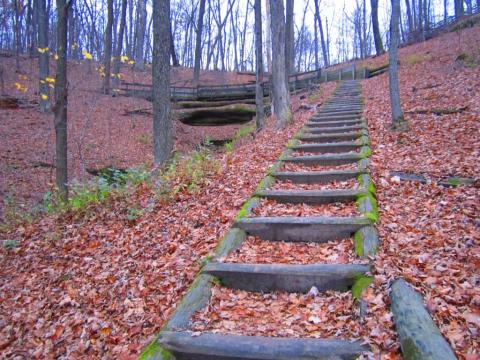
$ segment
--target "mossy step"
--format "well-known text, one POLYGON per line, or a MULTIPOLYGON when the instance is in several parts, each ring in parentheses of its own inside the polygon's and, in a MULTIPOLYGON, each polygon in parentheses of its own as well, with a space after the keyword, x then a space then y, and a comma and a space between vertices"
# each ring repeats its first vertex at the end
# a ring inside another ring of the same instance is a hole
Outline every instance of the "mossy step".
POLYGON ((361 118, 357 117, 359 118, 344 119, 336 120, 327 120, 323 121, 318 120, 316 121, 311 119, 311 120, 305 123, 305 127, 312 128, 310 127, 317 128, 345 126, 348 126, 360 124, 363 124, 364 122, 361 118))
POLYGON ((307 131, 312 134, 332 133, 349 132, 359 131, 365 129, 365 125, 357 124, 359 125, 354 125, 338 126, 334 127, 314 128, 306 128, 306 132, 307 131))
POLYGON ((319 135, 318 134, 312 135, 303 135, 299 137, 299 140, 307 142, 329 142, 347 140, 355 140, 364 134, 361 132, 352 132, 350 133, 335 133, 319 135))
POLYGON ((362 227, 371 225, 373 221, 365 217, 254 217, 250 218, 243 218, 237 221, 234 226, 243 230, 248 234, 259 237, 265 240, 278 241, 301 242, 325 242, 349 238, 362 227))
POLYGON ((362 145, 360 142, 352 141, 343 141, 345 142, 327 143, 314 143, 302 144, 291 147, 294 151, 301 152, 331 153, 340 153, 358 150, 362 145))
MULTIPOLYGON (((259 336, 250 336, 210 333, 194 334, 190 332, 171 332, 163 331, 157 341, 160 346, 174 354, 176 360, 289 360, 293 359, 300 360, 315 360, 338 359, 353 360, 369 349, 358 341, 353 341, 330 339, 263 337, 259 336)), ((166 360, 167 358, 160 356, 151 358, 166 360)))
POLYGON ((202 269, 202 273, 214 276, 219 279, 222 285, 231 288, 255 292, 266 292, 283 291, 293 293, 306 293, 314 286, 320 291, 334 290, 335 291, 348 291, 354 284, 357 279, 366 275, 370 270, 369 265, 347 264, 324 264, 302 265, 278 264, 256 264, 234 263, 210 262, 202 269))
POLYGON ((354 202, 363 192, 355 189, 340 189, 338 190, 264 190, 256 193, 257 196, 277 201, 276 202, 298 204, 298 203, 317 204, 326 204, 338 202, 354 202))
POLYGON ((315 115, 310 118, 310 121, 315 122, 337 121, 344 120, 356 120, 361 118, 361 113, 350 113, 346 114, 335 114, 331 115, 327 114, 319 114, 315 115))
POLYGON ((300 172, 275 172, 272 174, 277 180, 284 181, 290 181, 294 183, 301 184, 317 184, 328 183, 332 181, 346 181, 353 178, 356 178, 360 175, 364 174, 366 172, 359 170, 340 170, 336 171, 322 171, 300 172))
POLYGON ((326 155, 319 155, 297 156, 287 157, 281 160, 286 162, 301 163, 299 164, 314 165, 326 166, 335 165, 341 165, 353 163, 357 162, 363 158, 361 154, 353 153, 338 153, 340 154, 326 155))

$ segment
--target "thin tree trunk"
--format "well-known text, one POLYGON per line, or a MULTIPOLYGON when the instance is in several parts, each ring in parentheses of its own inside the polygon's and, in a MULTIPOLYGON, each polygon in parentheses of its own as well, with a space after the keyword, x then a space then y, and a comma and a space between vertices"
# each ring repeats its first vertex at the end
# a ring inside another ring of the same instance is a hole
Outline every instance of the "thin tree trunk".
POLYGON ((201 44, 203 25, 203 21, 205 10, 205 0, 200 0, 200 4, 197 22, 196 40, 195 45, 195 57, 194 72, 193 77, 194 87, 199 85, 200 74, 201 55, 201 44))
POLYGON ((16 67, 16 72, 20 72, 20 58, 19 60, 20 54, 21 41, 20 36, 21 29, 20 18, 20 6, 19 1, 21 0, 14 0, 14 27, 15 45, 16 67))
POLYGON ((329 62, 325 40, 323 28, 319 9, 319 2, 318 0, 314 0, 315 6, 315 12, 317 15, 317 20, 319 28, 322 51, 322 53, 324 62, 324 66, 327 67, 329 66, 329 62))
POLYGON ((444 10, 444 22, 446 23, 448 15, 448 0, 444 0, 443 2, 444 10))
POLYGON ((413 19, 409 0, 405 0, 406 6, 407 17, 408 25, 408 36, 409 40, 411 39, 411 35, 414 30, 414 23, 413 19))
POLYGON ((172 127, 170 112, 170 0, 157 0, 153 2, 153 59, 152 68, 153 90, 153 119, 154 157, 155 163, 163 165, 170 157, 173 148, 172 127))
POLYGON ((37 0, 38 26, 38 47, 39 59, 38 57, 39 65, 39 90, 40 100, 39 98, 40 109, 45 112, 49 111, 50 107, 50 96, 49 83, 46 81, 49 76, 49 59, 48 36, 47 22, 48 20, 46 12, 46 0, 37 0))
POLYGON ((261 130, 264 126, 264 116, 263 93, 263 88, 262 84, 263 80, 263 65, 262 42, 262 23, 261 4, 261 0, 255 0, 254 10, 255 14, 255 32, 256 66, 256 95, 255 99, 256 105, 256 124, 257 130, 261 130))
POLYGON ((172 61, 173 67, 178 67, 179 65, 179 63, 177 55, 175 50, 175 46, 174 41, 172 29, 170 23, 170 50, 172 61))
POLYGON ((268 72, 272 73, 272 49, 271 32, 271 28, 270 7, 270 0, 265 0, 265 6, 266 12, 265 10, 266 24, 266 50, 267 60, 268 72))
POLYGON ((285 59, 287 75, 287 82, 288 80, 288 76, 294 72, 293 66, 294 62, 294 0, 286 0, 286 15, 285 46, 285 59))
POLYGON ((464 15, 464 11, 463 0, 454 0, 455 10, 455 17, 458 18, 462 17, 464 15))
POLYGON ((114 53, 112 77, 114 86, 118 87, 120 80, 120 73, 121 57, 123 42, 124 35, 126 24, 126 20, 127 0, 122 0, 120 18, 120 22, 117 41, 117 45, 114 53))
POLYGON ((400 99, 398 77, 398 56, 399 32, 400 0, 391 0, 392 7, 391 22, 391 39, 389 63, 389 77, 390 97, 392 116, 392 125, 395 130, 401 127, 404 120, 400 99))
POLYGON ((56 69, 55 92, 54 123, 56 138, 56 183, 59 193, 60 199, 67 202, 68 196, 68 190, 67 145, 67 106, 68 102, 67 81, 67 40, 68 18, 68 5, 66 0, 56 0, 57 14, 57 55, 58 57, 56 69))
POLYGON ((112 42, 113 13, 113 0, 108 0, 107 3, 108 10, 107 11, 107 21, 105 34, 104 55, 104 63, 105 75, 103 81, 103 94, 110 94, 110 88, 111 66, 112 42))
POLYGON ((379 55, 383 54, 385 52, 383 47, 382 40, 379 27, 378 16, 378 0, 371 0, 371 7, 372 25, 373 29, 374 39, 376 54, 379 55))
POLYGON ((274 109, 277 120, 277 129, 283 129, 287 123, 292 119, 292 115, 290 105, 289 93, 287 88, 285 58, 285 24, 283 0, 270 1, 271 26, 272 38, 272 52, 274 48, 276 56, 272 60, 272 76, 274 104, 274 109))
POLYGON ((139 0, 137 3, 137 15, 138 13, 137 20, 136 29, 137 29, 136 33, 135 56, 135 66, 134 66, 136 70, 144 70, 144 66, 145 36, 147 24, 147 19, 146 0, 139 0))

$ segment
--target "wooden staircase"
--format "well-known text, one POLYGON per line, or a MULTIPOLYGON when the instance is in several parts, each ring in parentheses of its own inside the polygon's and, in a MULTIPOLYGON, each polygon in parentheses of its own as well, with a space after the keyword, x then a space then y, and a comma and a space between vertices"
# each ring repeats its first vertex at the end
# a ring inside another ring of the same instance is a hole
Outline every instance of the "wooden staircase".
POLYGON ((320 292, 328 291, 348 292, 361 280, 371 276, 371 269, 369 264, 311 264, 307 265, 232 263, 222 260, 233 250, 240 247, 246 236, 258 236, 264 241, 311 242, 320 244, 331 240, 354 241, 356 255, 364 258, 375 253, 378 243, 378 236, 373 224, 377 217, 374 187, 368 171, 368 156, 370 152, 365 121, 361 118, 362 106, 359 84, 355 81, 346 81, 339 85, 330 101, 320 108, 291 143, 271 172, 242 210, 232 228, 217 248, 216 257, 205 265, 171 319, 141 356, 142 359, 352 359, 369 351, 369 347, 353 339, 278 338, 259 336, 247 336, 207 332, 193 333, 189 330, 189 320, 194 312, 203 308, 209 300, 213 283, 219 283, 224 287, 262 293, 278 291, 293 293, 307 293, 314 287, 320 292), (271 199, 280 203, 313 204, 356 203, 361 216, 342 217, 324 216, 295 217, 291 216, 251 216, 253 207, 260 206, 262 199, 271 199), (270 189, 276 181, 290 181, 295 184, 327 184, 332 181, 344 181, 358 178, 359 189, 304 190, 300 189, 284 190, 270 189), (289 163, 330 167, 326 171, 285 171, 284 166, 289 163), (354 169, 336 170, 331 167, 353 163, 354 169))

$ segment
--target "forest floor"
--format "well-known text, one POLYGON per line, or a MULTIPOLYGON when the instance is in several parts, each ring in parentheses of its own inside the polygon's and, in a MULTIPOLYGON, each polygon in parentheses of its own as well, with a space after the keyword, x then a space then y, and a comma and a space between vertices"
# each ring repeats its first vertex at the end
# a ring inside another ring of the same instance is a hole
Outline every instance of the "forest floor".
MULTIPOLYGON (((127 198, 121 193, 80 213, 65 213, 49 215, 4 231, 0 239, 15 241, 15 246, 0 248, 0 349, 6 356, 32 358, 135 358, 169 316, 206 257, 229 228, 238 210, 276 159, 287 142, 314 112, 298 108, 308 101, 294 97, 295 121, 280 133, 273 130, 273 119, 268 120, 266 129, 257 135, 243 138, 232 152, 218 152, 208 155, 209 166, 198 187, 192 189, 181 186, 187 180, 185 172, 179 171, 168 186, 180 189, 170 197, 161 196, 155 182, 135 188, 127 198), (132 208, 147 209, 134 217, 129 216, 132 208)), ((334 316, 330 305, 344 303, 343 307, 335 309, 348 318, 352 305, 344 296, 339 300, 334 293, 322 304, 321 325, 310 332, 332 334, 341 321, 346 332, 356 331, 369 340, 377 355, 382 353, 382 359, 400 359, 399 348, 389 307, 388 284, 395 276, 403 276, 425 296, 427 308, 460 359, 479 360, 480 302, 480 236, 478 220, 480 213, 480 191, 478 183, 480 148, 480 52, 480 26, 400 49, 400 83, 402 103, 409 126, 408 132, 393 132, 390 128, 390 114, 387 73, 362 82, 366 116, 373 149, 370 167, 376 184, 380 210, 379 230, 382 246, 375 260, 375 280, 364 296, 372 307, 361 329, 352 328, 349 322, 334 316), (452 188, 440 187, 435 181, 448 175, 476 177, 476 184, 452 188), (426 184, 403 181, 391 175, 392 170, 425 174, 430 181, 426 184), (460 112, 442 115, 409 113, 416 110, 465 108, 460 112)), ((118 149, 118 159, 138 156, 125 165, 151 161, 147 144, 136 154, 129 141, 136 136, 118 136, 124 126, 111 119, 112 112, 98 104, 96 110, 104 120, 106 146, 118 149)), ((339 247, 330 244, 324 253, 315 254, 303 245, 285 245, 285 249, 300 264, 315 255, 328 261, 339 247)), ((27 158, 37 153, 23 148, 34 134, 43 147, 51 146, 51 126, 46 124, 42 134, 31 125, 30 136, 17 139, 15 148, 27 158)), ((280 307, 284 300, 291 304, 283 308, 281 313, 294 319, 313 300, 301 296, 284 299, 279 296, 274 303, 280 307)), ((235 301, 263 316, 267 312, 255 306, 263 299, 238 293, 235 301)), ((250 251, 234 255, 240 259, 255 259, 265 248, 254 238, 249 238, 250 251)), ((142 134, 148 134, 150 126, 147 117, 127 118, 135 131, 142 118, 142 134)), ((307 99, 318 103, 328 98, 336 83, 327 83, 318 97, 307 99)), ((218 313, 226 312, 231 298, 216 297, 218 313)), ((109 99, 118 108, 136 106, 129 103, 132 99, 109 99)), ((89 106, 98 94, 87 93, 84 103, 89 106)), ((278 334, 281 329, 272 329, 281 319, 275 319, 269 333, 278 334)), ((89 111, 91 124, 97 122, 95 110, 89 111)), ((371 59, 375 63, 387 62, 388 56, 371 59)), ((71 116, 82 119, 80 106, 71 116)), ((34 123, 39 121, 36 112, 29 115, 34 123)), ((265 251, 277 259, 283 255, 265 251)), ((93 151, 91 161, 99 161, 93 151)), ((300 331, 308 336, 308 326, 300 331)))
MULTIPOLYGON (((152 106, 150 102, 136 98, 106 96, 101 93, 102 79, 96 68, 99 64, 72 60, 68 65, 69 96, 68 113, 68 152, 69 176, 71 182, 84 182, 92 177, 86 170, 108 167, 124 169, 144 165, 151 166, 153 161, 151 116, 148 112, 152 106), (126 113, 137 109, 147 110, 147 114, 138 114, 126 113)), ((6 70, 15 68, 15 58, 4 55, 0 57, 1 64, 5 70, 5 95, 20 99, 22 105, 18 109, 1 109, 0 133, 2 137, 0 144, 0 221, 5 220, 6 212, 27 210, 39 203, 47 191, 53 191, 55 170, 53 166, 55 149, 53 115, 40 112, 37 105, 38 99, 38 74, 37 59, 22 57, 20 63, 20 72, 6 70), (7 199, 7 205, 2 199, 7 199)), ((207 139, 222 140, 231 139, 240 127, 239 125, 191 127, 175 120, 174 127, 175 151, 186 152, 193 149, 207 139)), ((252 76, 230 72, 212 71, 201 71, 201 85, 216 85, 242 83, 252 81, 252 76)), ((125 81, 151 84, 151 69, 148 63, 144 72, 133 71, 131 65, 123 65, 121 72, 125 81)), ((173 68, 172 73, 172 84, 178 86, 191 86, 192 70, 183 68, 173 68)), ((50 72, 54 74, 55 65, 52 57, 50 72)))

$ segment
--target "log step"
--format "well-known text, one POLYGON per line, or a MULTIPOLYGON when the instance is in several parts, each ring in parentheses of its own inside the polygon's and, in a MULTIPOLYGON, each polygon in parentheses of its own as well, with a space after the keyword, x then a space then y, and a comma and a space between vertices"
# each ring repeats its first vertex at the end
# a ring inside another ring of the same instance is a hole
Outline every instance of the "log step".
POLYGON ((305 126, 311 128, 311 127, 316 128, 321 128, 328 127, 353 125, 358 124, 362 124, 363 120, 359 118, 355 118, 357 119, 342 120, 322 121, 317 121, 311 120, 305 123, 305 126))
POLYGON ((329 142, 347 140, 353 140, 357 139, 364 134, 361 132, 352 132, 350 133, 335 133, 319 135, 318 134, 312 135, 303 135, 299 137, 299 140, 307 142, 329 142))
POLYGON ((266 292, 283 291, 293 293, 306 293, 314 286, 320 291, 334 290, 335 291, 348 291, 359 277, 363 276, 370 271, 369 265, 347 264, 324 264, 302 265, 278 264, 255 264, 211 262, 204 266, 202 273, 214 276, 220 279, 222 285, 230 288, 244 290, 254 292, 266 292))
POLYGON ((341 165, 353 163, 360 161, 363 157, 359 154, 355 153, 338 153, 340 154, 328 155, 320 155, 298 156, 287 157, 281 160, 285 162, 290 162, 303 164, 310 165, 321 165, 325 166, 334 165, 341 165))
POLYGON ((173 353, 176 360, 280 360, 327 360, 338 359, 353 360, 370 349, 358 342, 332 339, 314 339, 280 338, 256 336, 231 335, 207 333, 196 336, 189 332, 180 332, 162 331, 157 341, 163 347, 173 353))
POLYGON ((310 121, 318 122, 329 121, 350 120, 354 120, 362 118, 360 113, 352 113, 350 114, 339 114, 329 115, 321 114, 315 115, 311 117, 310 121))
POLYGON ((296 204, 302 203, 311 204, 326 204, 338 202, 351 202, 356 200, 362 193, 362 191, 354 189, 340 189, 338 190, 265 190, 257 192, 256 195, 263 198, 274 200, 278 202, 296 204))
POLYGON ((241 229, 254 236, 258 236, 264 240, 279 241, 302 242, 326 242, 348 238, 361 228, 372 224, 371 220, 365 217, 254 217, 250 218, 243 218, 237 221, 234 226, 241 229))
POLYGON ((305 129, 310 133, 312 134, 331 133, 350 132, 359 131, 365 129, 364 125, 360 125, 340 126, 333 127, 315 128, 309 128, 305 129))
POLYGON ((284 181, 291 181, 292 183, 303 184, 328 183, 332 181, 345 181, 357 177, 365 172, 358 170, 342 170, 338 171, 323 171, 301 172, 275 172, 272 174, 277 180, 284 181))
POLYGON ((359 142, 351 141, 344 141, 346 142, 326 143, 314 143, 302 144, 291 147, 294 151, 301 152, 308 152, 329 153, 338 153, 354 151, 358 149, 362 146, 359 142))

